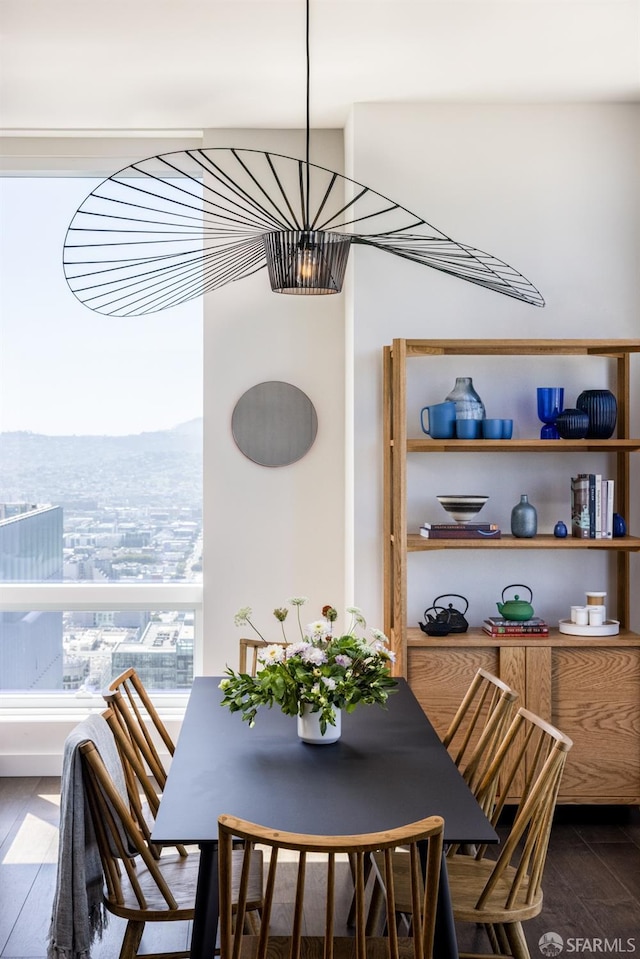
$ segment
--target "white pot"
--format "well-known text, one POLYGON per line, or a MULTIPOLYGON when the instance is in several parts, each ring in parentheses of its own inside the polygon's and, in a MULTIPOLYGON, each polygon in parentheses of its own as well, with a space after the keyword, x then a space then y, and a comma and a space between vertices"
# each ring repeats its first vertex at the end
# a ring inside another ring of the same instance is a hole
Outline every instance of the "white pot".
POLYGON ((341 731, 341 713, 340 709, 334 709, 335 715, 335 725, 327 724, 326 730, 323 735, 320 729, 320 711, 316 712, 311 712, 311 708, 308 704, 303 707, 303 715, 297 717, 297 732, 299 737, 303 742, 317 745, 334 743, 340 739, 341 731))

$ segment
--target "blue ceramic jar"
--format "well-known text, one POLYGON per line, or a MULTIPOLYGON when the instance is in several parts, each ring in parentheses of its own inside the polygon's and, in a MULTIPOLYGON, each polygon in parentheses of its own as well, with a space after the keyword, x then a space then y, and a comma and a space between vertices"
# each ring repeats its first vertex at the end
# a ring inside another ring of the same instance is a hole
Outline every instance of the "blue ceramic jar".
POLYGON ((555 425, 560 437, 564 439, 581 439, 587 436, 590 422, 588 413, 579 409, 566 409, 557 416, 555 425))
POLYGON ((589 426, 586 434, 587 438, 600 439, 606 439, 611 437, 615 429, 617 417, 617 402, 615 396, 607 389, 584 390, 578 397, 576 403, 577 408, 587 413, 589 417, 589 426))

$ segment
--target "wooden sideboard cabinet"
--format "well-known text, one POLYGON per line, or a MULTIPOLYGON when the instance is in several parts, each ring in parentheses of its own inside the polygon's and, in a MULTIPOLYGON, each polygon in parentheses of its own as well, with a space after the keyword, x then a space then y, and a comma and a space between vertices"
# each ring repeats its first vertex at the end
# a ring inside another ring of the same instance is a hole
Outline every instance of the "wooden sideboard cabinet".
POLYGON ((640 537, 631 531, 624 538, 609 540, 556 539, 549 533, 519 540, 505 533, 500 540, 428 540, 407 529, 407 456, 428 454, 430 467, 438 470, 438 453, 494 453, 502 457, 501 468, 508 469, 509 457, 523 453, 543 457, 550 452, 615 453, 616 507, 627 518, 630 514, 630 455, 640 450, 640 439, 630 437, 630 354, 640 352, 640 340, 396 340, 384 350, 384 569, 385 629, 396 655, 396 674, 405 675, 428 716, 442 735, 477 669, 481 666, 504 679, 520 693, 520 703, 554 724, 574 740, 562 782, 560 802, 630 804, 640 803, 640 635, 630 629, 630 553, 640 551, 640 537), (615 611, 620 623, 619 635, 603 637, 568 636, 552 628, 548 637, 490 637, 477 627, 445 637, 430 637, 407 624, 407 564, 413 554, 443 550, 564 550, 568 561, 583 549, 607 550, 615 553, 615 611), (508 440, 434 440, 428 437, 413 438, 407 435, 406 366, 408 361, 433 362, 445 356, 606 356, 612 363, 619 410, 616 437, 604 440, 569 440, 552 443, 537 438, 508 440))
POLYGON ((541 639, 497 639, 476 632, 436 638, 420 634, 409 639, 407 651, 407 679, 416 696, 440 735, 444 733, 476 670, 482 667, 499 676, 520 693, 519 705, 523 705, 552 723, 575 741, 568 757, 559 797, 561 803, 637 804, 640 800, 640 636, 586 638, 567 636, 554 631, 552 637, 541 639))

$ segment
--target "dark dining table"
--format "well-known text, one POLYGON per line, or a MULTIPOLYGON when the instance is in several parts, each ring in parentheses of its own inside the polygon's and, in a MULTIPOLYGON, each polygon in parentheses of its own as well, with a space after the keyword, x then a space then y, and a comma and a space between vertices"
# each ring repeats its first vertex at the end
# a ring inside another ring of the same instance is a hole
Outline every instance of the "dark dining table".
MULTIPOLYGON (((444 817, 444 843, 498 843, 498 836, 480 808, 405 680, 401 680, 385 706, 360 706, 352 713, 342 715, 342 738, 332 745, 308 745, 297 738, 295 717, 286 716, 278 709, 259 709, 254 728, 221 705, 220 677, 195 678, 152 834, 153 842, 199 844, 201 853, 191 946, 191 959, 209 959, 214 954, 219 914, 217 864, 218 816, 228 814, 272 828, 310 834, 343 835, 388 830, 435 814, 444 817)), ((446 873, 443 869, 438 907, 435 955, 440 959, 457 959, 458 954, 446 873)))

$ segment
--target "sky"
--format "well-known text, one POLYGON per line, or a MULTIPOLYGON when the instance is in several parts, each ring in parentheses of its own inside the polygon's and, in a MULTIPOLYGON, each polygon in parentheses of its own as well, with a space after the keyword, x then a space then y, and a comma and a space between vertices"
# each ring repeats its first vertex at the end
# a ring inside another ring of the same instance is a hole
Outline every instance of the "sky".
POLYGON ((202 415, 202 299, 146 317, 123 318, 102 316, 82 305, 68 288, 61 263, 65 232, 77 208, 98 181, 77 177, 0 177, 0 432, 23 430, 51 435, 122 435, 169 428, 202 415))

